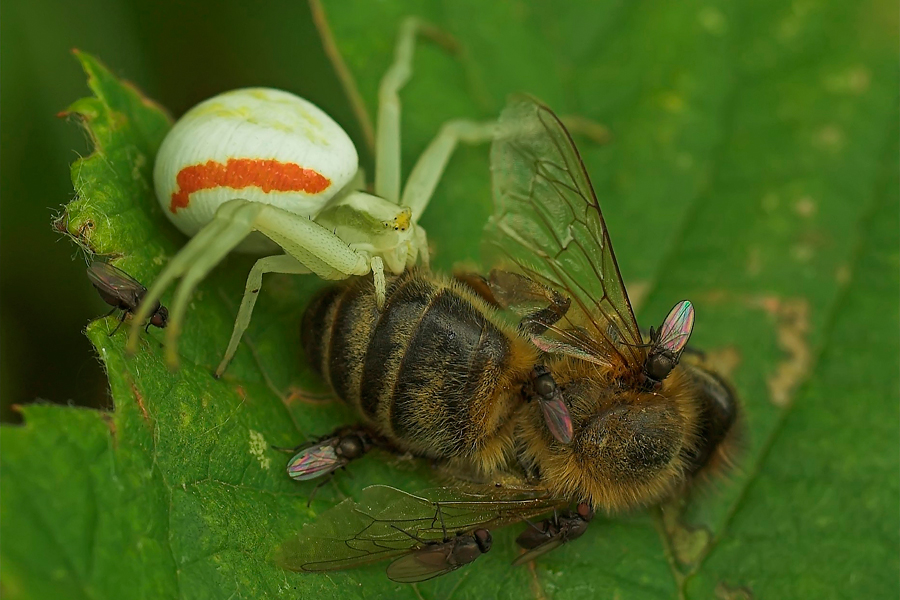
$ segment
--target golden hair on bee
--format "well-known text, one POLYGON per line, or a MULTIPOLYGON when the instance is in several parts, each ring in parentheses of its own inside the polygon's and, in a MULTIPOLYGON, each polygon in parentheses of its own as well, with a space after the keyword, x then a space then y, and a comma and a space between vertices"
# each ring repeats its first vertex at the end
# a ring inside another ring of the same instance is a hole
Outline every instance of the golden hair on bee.
POLYGON ((445 277, 413 269, 389 281, 383 311, 376 310, 372 278, 324 290, 307 308, 303 326, 303 343, 308 357, 340 397, 357 407, 362 417, 395 447, 424 457, 463 461, 480 474, 491 474, 509 461, 513 454, 514 414, 523 402, 521 389, 538 359, 538 350, 482 298, 465 285, 445 277))
MULTIPOLYGON (((303 322, 303 343, 308 357, 339 396, 357 408, 363 421, 387 446, 438 461, 447 473, 489 489, 475 494, 448 485, 431 497, 417 498, 421 520, 398 513, 382 523, 388 536, 416 528, 398 543, 421 545, 423 530, 446 538, 447 531, 432 531, 453 509, 455 531, 477 531, 554 512, 552 517, 532 527, 516 540, 526 551, 516 562, 527 561, 582 534, 595 509, 613 512, 651 505, 683 491, 727 461, 739 409, 733 389, 688 349, 696 312, 690 300, 682 299, 647 337, 637 323, 594 191, 571 137, 551 110, 531 97, 514 97, 501 115, 490 153, 495 211, 485 230, 485 247, 496 250, 506 267, 486 274, 461 273, 453 280, 425 271, 412 270, 389 281, 383 306, 376 306, 371 279, 326 291, 308 307, 303 322)), ((372 558, 346 540, 365 541, 370 527, 340 512, 341 504, 329 524, 342 529, 333 554, 321 559, 317 540, 308 545, 318 570, 365 562, 372 558)), ((293 461, 302 475, 345 464, 344 457, 322 458, 321 444, 293 461)))

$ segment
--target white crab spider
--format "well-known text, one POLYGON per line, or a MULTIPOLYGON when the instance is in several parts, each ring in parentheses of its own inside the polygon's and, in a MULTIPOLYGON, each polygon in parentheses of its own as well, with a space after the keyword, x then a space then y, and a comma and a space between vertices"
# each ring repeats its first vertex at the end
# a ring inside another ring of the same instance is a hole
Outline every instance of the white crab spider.
POLYGON ((260 258, 251 270, 228 347, 215 375, 221 375, 235 352, 251 316, 264 273, 314 274, 332 280, 373 272, 379 306, 385 301, 385 270, 397 274, 418 260, 428 264, 427 235, 417 224, 458 141, 481 144, 491 139, 495 125, 461 120, 447 122, 416 163, 400 195, 400 103, 398 93, 411 76, 416 34, 433 31, 417 19, 409 18, 401 25, 393 63, 380 82, 377 126, 374 195, 359 191, 357 153, 348 136, 328 115, 310 103, 284 91, 257 88, 227 92, 199 104, 183 116, 166 137, 157 157, 154 173, 156 191, 164 211, 178 228, 194 238, 172 259, 147 292, 131 327, 127 348, 132 352, 137 349, 139 327, 163 292, 176 278, 182 278, 172 301, 166 337, 166 359, 170 366, 177 366, 176 342, 193 289, 230 250, 254 251, 282 249, 284 253, 260 258))

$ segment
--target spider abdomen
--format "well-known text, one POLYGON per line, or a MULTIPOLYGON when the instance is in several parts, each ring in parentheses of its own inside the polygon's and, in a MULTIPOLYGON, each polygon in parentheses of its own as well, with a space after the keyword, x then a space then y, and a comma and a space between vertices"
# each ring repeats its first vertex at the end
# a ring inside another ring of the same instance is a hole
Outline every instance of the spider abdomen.
POLYGON ((154 172, 154 182, 158 199, 166 215, 184 233, 192 236, 211 220, 220 205, 237 198, 274 205, 301 216, 314 217, 336 193, 350 181, 358 167, 357 153, 349 137, 334 120, 310 102, 284 91, 262 88, 249 88, 226 92, 200 103, 185 114, 167 135, 157 156, 154 172))

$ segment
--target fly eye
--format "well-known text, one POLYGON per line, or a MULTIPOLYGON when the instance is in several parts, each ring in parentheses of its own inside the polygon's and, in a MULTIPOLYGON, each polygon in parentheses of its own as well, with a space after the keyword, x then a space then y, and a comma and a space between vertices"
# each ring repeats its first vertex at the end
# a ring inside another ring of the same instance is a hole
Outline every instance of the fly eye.
POLYGON ((492 537, 489 531, 484 529, 478 529, 473 534, 477 544, 480 550, 484 553, 488 552, 492 545, 492 537))
POLYGON ((664 380, 675 366, 677 362, 675 358, 665 353, 659 354, 652 354, 648 357, 645 369, 647 374, 656 381, 660 381, 664 380))
POLYGON ((535 392, 539 395, 546 398, 552 396, 556 390, 556 385, 554 379, 548 373, 537 378, 534 383, 535 392))
POLYGON ((339 444, 338 449, 341 456, 350 459, 357 458, 364 453, 364 445, 360 437, 355 435, 352 435, 342 438, 339 444))
POLYGON ((582 519, 586 521, 590 521, 594 516, 594 512, 592 508, 588 504, 584 503, 580 503, 577 507, 577 513, 582 519))

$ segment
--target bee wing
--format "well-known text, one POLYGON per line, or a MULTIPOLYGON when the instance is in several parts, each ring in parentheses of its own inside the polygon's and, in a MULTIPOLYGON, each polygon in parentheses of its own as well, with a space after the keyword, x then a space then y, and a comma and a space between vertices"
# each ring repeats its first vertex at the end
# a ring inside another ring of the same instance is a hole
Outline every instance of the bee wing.
POLYGON ((566 541, 560 536, 555 536, 550 538, 546 541, 522 554, 513 561, 512 565, 515 566, 521 565, 531 561, 544 554, 562 545, 566 541))
POLYGON ((109 264, 97 261, 92 263, 87 270, 88 278, 96 288, 102 292, 118 297, 136 307, 146 292, 146 288, 127 273, 109 264))
POLYGON ((299 533, 282 544, 274 553, 274 561, 284 568, 297 571, 321 571, 345 569, 394 557, 422 548, 422 541, 443 541, 445 535, 482 528, 491 529, 540 515, 566 504, 565 500, 554 499, 540 490, 524 489, 505 489, 474 493, 455 488, 435 488, 415 494, 410 494, 389 486, 375 485, 363 489, 359 502, 349 499, 324 512, 314 521, 303 526, 299 533))
POLYGON ((448 557, 449 549, 443 544, 428 546, 395 560, 387 567, 386 572, 388 578, 394 581, 404 583, 414 583, 428 580, 453 571, 464 565, 460 564, 448 564, 448 557))
POLYGON ((691 335, 694 322, 694 310, 692 305, 688 300, 683 300, 674 306, 664 321, 658 333, 658 339, 654 346, 667 350, 677 356, 684 349, 691 335))
POLYGON ((332 438, 321 443, 299 451, 287 464, 287 472, 291 478, 300 481, 310 480, 334 471, 342 466, 344 462, 335 452, 332 438))
POLYGON ((600 207, 581 159, 569 134, 559 119, 549 108, 531 97, 515 96, 501 114, 498 132, 490 150, 495 212, 485 228, 488 252, 499 252, 503 259, 512 261, 524 275, 568 295, 573 305, 558 325, 550 327, 549 332, 574 350, 600 357, 609 357, 635 368, 643 363, 642 339, 620 274, 600 207))

